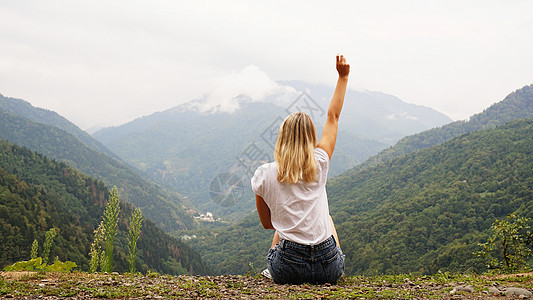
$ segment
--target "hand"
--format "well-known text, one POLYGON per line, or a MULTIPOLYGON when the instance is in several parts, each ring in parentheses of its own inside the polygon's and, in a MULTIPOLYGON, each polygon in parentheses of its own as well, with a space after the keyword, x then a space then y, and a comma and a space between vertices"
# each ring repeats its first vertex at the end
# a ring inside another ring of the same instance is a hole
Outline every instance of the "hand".
POLYGON ((340 77, 348 77, 350 70, 350 66, 346 61, 346 60, 343 55, 337 55, 336 58, 336 68, 340 77))

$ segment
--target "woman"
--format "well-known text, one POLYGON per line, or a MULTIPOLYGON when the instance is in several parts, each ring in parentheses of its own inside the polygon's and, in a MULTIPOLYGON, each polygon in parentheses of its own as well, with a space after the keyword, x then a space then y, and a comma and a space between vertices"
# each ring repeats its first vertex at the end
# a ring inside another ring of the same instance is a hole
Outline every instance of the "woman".
POLYGON ((339 117, 344 101, 350 67, 342 55, 336 55, 336 66, 339 76, 334 94, 330 104, 321 139, 318 143, 314 125, 307 114, 300 112, 294 113, 287 117, 280 127, 274 153, 275 162, 263 165, 257 169, 251 181, 256 198, 256 204, 261 223, 265 229, 275 229, 272 246, 267 257, 268 269, 275 283, 283 284, 287 283, 298 284, 306 282, 311 283, 336 283, 343 273, 344 267, 344 259, 334 225, 330 217, 325 187, 330 159, 335 148, 339 117))

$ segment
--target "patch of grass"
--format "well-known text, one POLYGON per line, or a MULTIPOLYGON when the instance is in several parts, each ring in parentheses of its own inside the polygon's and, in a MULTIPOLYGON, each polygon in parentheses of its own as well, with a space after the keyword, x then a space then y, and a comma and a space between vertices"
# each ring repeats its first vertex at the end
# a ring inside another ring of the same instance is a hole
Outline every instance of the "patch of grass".
POLYGON ((0 279, 0 296, 5 295, 9 293, 10 289, 6 280, 0 279))
POLYGON ((221 298, 226 299, 240 295, 244 297, 252 295, 257 298, 274 299, 284 298, 299 299, 314 299, 318 298, 329 299, 407 299, 422 298, 427 299, 449 297, 449 291, 456 285, 472 285, 475 291, 473 295, 483 297, 483 291, 495 283, 501 285, 531 288, 533 281, 533 274, 527 274, 499 277, 442 273, 430 276, 418 276, 406 274, 372 276, 373 277, 356 276, 344 277, 335 285, 315 285, 311 284, 295 285, 275 285, 263 278, 252 278, 248 276, 211 277, 189 276, 169 276, 152 273, 144 275, 138 273, 118 275, 92 274, 77 272, 72 274, 62 273, 46 273, 7 279, 0 276, 0 298, 6 295, 36 297, 40 296, 55 297, 139 298, 154 296, 159 296, 167 298, 221 298))
POLYGON ((510 276, 498 278, 497 281, 504 283, 504 282, 519 283, 524 283, 533 282, 533 276, 531 275, 526 275, 524 276, 510 276))
POLYGON ((380 297, 378 298, 387 299, 391 299, 398 298, 398 292, 397 292, 393 290, 384 290, 376 294, 380 297))

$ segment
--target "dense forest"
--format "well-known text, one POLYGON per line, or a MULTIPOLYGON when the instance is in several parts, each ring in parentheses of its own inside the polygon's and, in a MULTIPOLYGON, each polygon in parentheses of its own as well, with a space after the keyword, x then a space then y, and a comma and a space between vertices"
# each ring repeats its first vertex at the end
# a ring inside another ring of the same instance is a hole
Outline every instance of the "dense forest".
MULTIPOLYGON (((26 115, 37 115, 42 118, 49 117, 47 113, 40 109, 34 108, 21 100, 17 102, 10 102, 11 97, 0 101, 0 138, 28 148, 65 163, 105 183, 108 188, 116 184, 120 192, 122 199, 135 205, 143 210, 145 216, 153 220, 162 229, 166 231, 192 229, 195 225, 194 219, 180 206, 183 198, 180 194, 167 191, 145 180, 132 168, 102 152, 97 151, 64 130, 51 125, 35 122, 15 114, 17 112, 26 115), (7 111, 4 106, 8 107, 12 112, 7 111)), ((59 122, 53 113, 51 123, 62 124, 69 121, 59 122)), ((100 144, 89 136, 95 144, 100 144)))
MULTIPOLYGON (((103 210, 110 193, 103 183, 84 174, 70 167, 64 163, 51 160, 45 156, 0 139, 0 268, 16 261, 29 259, 32 242, 35 238, 43 245, 45 232, 53 227, 58 232, 49 256, 56 257, 63 261, 69 260, 76 262, 80 269, 88 270, 88 254, 94 231, 102 218, 103 210)), ((150 270, 170 274, 205 274, 209 271, 199 254, 183 243, 166 235, 151 220, 145 219, 138 245, 138 254, 137 269, 144 272, 150 270)), ((131 216, 134 207, 122 201, 118 235, 115 241, 115 270, 121 272, 128 270, 127 253, 127 221, 131 216)))
POLYGON ((384 150, 368 159, 363 163, 347 171, 344 175, 353 174, 367 167, 370 167, 397 157, 442 143, 462 134, 494 127, 516 119, 523 119, 533 117, 533 84, 519 89, 508 95, 501 101, 494 104, 480 113, 474 115, 467 121, 457 121, 443 126, 405 137, 399 141, 393 146, 384 150))
POLYGON ((426 274, 440 271, 464 271, 470 268, 480 271, 484 268, 483 263, 471 255, 477 249, 477 243, 486 241, 490 226, 494 220, 516 211, 520 216, 533 217, 533 124, 533 118, 511 122, 496 128, 463 135, 446 143, 383 163, 350 176, 339 178, 328 185, 330 209, 338 228, 344 251, 348 258, 347 274, 368 274, 416 272, 426 274))
MULTIPOLYGON (((327 187, 331 213, 339 233, 342 247, 346 257, 346 274, 435 273, 439 271, 459 272, 469 270, 483 271, 486 265, 471 253, 479 249, 477 243, 486 241, 493 221, 515 211, 522 216, 533 217, 533 123, 533 119, 517 120, 495 128, 463 135, 443 144, 398 158, 361 171, 355 174, 330 180, 327 187)), ((245 218, 242 222, 227 229, 220 229, 210 232, 196 232, 197 238, 188 241, 218 273, 247 273, 251 261, 257 271, 266 266, 265 257, 274 231, 262 229, 256 213, 245 218)))

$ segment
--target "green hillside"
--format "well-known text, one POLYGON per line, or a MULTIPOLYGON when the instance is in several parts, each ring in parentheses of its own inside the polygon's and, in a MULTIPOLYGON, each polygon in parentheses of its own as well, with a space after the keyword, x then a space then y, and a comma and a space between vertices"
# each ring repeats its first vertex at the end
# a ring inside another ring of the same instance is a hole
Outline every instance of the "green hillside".
POLYGON ((472 116, 468 121, 457 121, 441 127, 427 130, 418 134, 411 135, 404 138, 399 141, 393 146, 384 150, 368 159, 363 163, 347 171, 344 175, 353 174, 365 168, 374 166, 380 163, 409 153, 440 144, 462 134, 494 127, 516 119, 533 118, 533 84, 519 89, 505 97, 505 99, 499 102, 494 104, 480 113, 472 116))
MULTIPOLYGON (((22 103, 22 109, 25 115, 29 115, 30 108, 22 102, 16 102, 12 103, 4 99, 0 104, 0 138, 28 148, 65 163, 105 183, 108 188, 116 184, 124 200, 142 209, 145 215, 156 222, 160 228, 166 231, 189 229, 194 227, 194 221, 179 204, 182 196, 176 193, 170 193, 145 180, 130 167, 102 152, 93 149, 76 137, 63 130, 54 126, 32 121, 4 110, 5 103, 10 103, 10 111, 17 111, 13 108, 22 103)), ((37 109, 35 114, 39 114, 41 110, 37 109)))
MULTIPOLYGON (((533 119, 515 121, 495 128, 463 135, 441 145, 410 154, 362 171, 353 175, 331 179, 327 187, 331 213, 336 224, 346 258, 346 274, 435 273, 440 270, 458 272, 473 268, 481 272, 485 265, 471 254, 477 249, 477 243, 487 241, 490 226, 495 218, 501 218, 517 210, 521 216, 533 217, 533 119)), ((188 241, 218 273, 244 274, 251 268, 247 265, 251 261, 258 270, 266 266, 265 259, 273 231, 262 229, 256 214, 251 214, 238 224, 226 229, 220 229, 210 232, 196 232, 197 238, 188 241)))
MULTIPOLYGON (((103 210, 109 195, 109 191, 102 182, 91 178, 63 163, 49 159, 45 156, 0 139, 0 268, 19 260, 29 260, 32 241, 36 238, 43 246, 45 231, 54 227, 58 233, 49 257, 58 257, 63 261, 68 260, 76 262, 81 269, 88 270, 88 255, 93 236, 93 232, 102 218, 103 210)), ((138 270, 146 272, 148 269, 170 274, 208 274, 208 269, 198 254, 187 246, 163 233, 153 222, 145 218, 138 246, 138 270)), ((127 271, 127 232, 126 221, 132 216, 132 206, 123 202, 121 206, 119 233, 116 239, 115 270, 122 272, 127 271)))
POLYGON ((358 173, 331 181, 328 187, 331 212, 338 227, 339 235, 348 261, 346 270, 348 274, 409 273, 434 273, 439 270, 463 271, 473 267, 480 271, 484 264, 471 256, 478 242, 486 241, 489 228, 495 218, 501 218, 514 211, 523 216, 533 217, 533 118, 511 122, 497 128, 466 134, 440 145, 395 159, 364 170, 358 173))

